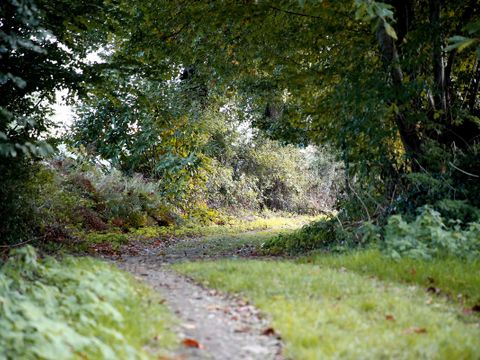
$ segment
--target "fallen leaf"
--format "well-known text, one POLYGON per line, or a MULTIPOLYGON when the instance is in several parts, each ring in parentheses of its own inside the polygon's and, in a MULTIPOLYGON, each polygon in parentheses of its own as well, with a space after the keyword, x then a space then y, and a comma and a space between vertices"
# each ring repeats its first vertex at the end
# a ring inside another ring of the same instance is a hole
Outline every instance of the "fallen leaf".
POLYGON ((192 347, 196 348, 203 349, 203 345, 198 342, 197 340, 189 338, 185 338, 182 342, 184 346, 188 347, 192 347))
POLYGON ((262 331, 262 335, 268 336, 275 335, 275 331, 272 327, 268 327, 270 328, 267 328, 262 331))
POLYGON ((406 334, 410 334, 414 333, 419 334, 423 334, 427 333, 427 332, 426 328, 414 327, 410 327, 403 332, 406 334))
POLYGON ((413 276, 415 276, 417 273, 416 269, 414 268, 413 267, 410 271, 410 274, 413 276))
POLYGON ((389 314, 388 313, 385 317, 386 320, 391 321, 395 321, 395 317, 393 315, 389 314))

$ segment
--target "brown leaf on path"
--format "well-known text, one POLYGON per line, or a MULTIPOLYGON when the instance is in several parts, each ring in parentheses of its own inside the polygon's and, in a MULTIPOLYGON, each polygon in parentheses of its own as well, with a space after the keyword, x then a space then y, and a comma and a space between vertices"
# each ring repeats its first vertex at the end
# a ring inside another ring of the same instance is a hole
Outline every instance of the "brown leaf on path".
POLYGON ((200 349, 203 349, 203 345, 198 342, 197 340, 189 338, 185 338, 182 342, 184 346, 188 347, 192 347, 200 349))
POLYGON ((391 321, 395 321, 395 317, 393 315, 389 314, 388 313, 385 317, 386 320, 391 321))
POLYGON ((427 332, 426 328, 415 327, 411 327, 404 330, 405 335, 406 334, 410 334, 414 333, 419 334, 423 334, 427 333, 427 332))
POLYGON ((276 334, 275 330, 271 327, 270 327, 268 328, 267 328, 262 331, 262 335, 269 336, 275 335, 276 334))

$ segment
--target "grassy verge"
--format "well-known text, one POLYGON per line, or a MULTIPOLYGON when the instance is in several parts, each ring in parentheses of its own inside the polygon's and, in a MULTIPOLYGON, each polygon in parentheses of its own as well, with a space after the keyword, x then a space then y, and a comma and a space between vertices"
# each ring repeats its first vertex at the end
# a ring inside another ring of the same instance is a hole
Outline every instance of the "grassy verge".
POLYGON ((283 228, 275 228, 277 229, 260 230, 252 232, 236 233, 221 235, 209 235, 198 238, 193 238, 180 242, 170 249, 171 252, 176 252, 180 253, 185 252, 191 253, 192 251, 212 256, 225 256, 229 257, 243 254, 262 253, 262 244, 274 237, 280 234, 289 234, 293 232, 293 229, 283 228))
POLYGON ((213 224, 206 225, 190 222, 180 225, 162 226, 148 226, 136 229, 129 229, 127 233, 119 229, 114 229, 87 233, 83 232, 75 233, 76 242, 52 243, 43 246, 44 250, 54 253, 64 251, 68 253, 100 253, 111 254, 121 252, 122 246, 134 241, 164 240, 173 238, 198 240, 202 237, 208 237, 207 242, 213 246, 212 251, 219 251, 224 243, 228 249, 233 249, 238 245, 242 246, 249 241, 240 238, 249 238, 248 232, 260 232, 257 242, 254 233, 250 238, 256 244, 261 245, 266 239, 284 232, 291 232, 319 217, 305 215, 301 216, 296 215, 288 216, 270 215, 266 217, 253 217, 249 220, 231 219, 229 223, 221 225, 213 224), (225 239, 233 241, 222 241, 225 239))
POLYGON ((280 332, 286 344, 286 356, 296 359, 316 359, 331 358, 354 359, 388 358, 405 359, 432 358, 478 359, 480 355, 480 328, 476 317, 463 318, 461 314, 461 308, 440 298, 431 296, 418 287, 384 282, 352 272, 313 264, 301 264, 289 262, 227 260, 227 261, 186 263, 176 264, 174 268, 195 278, 210 287, 242 294, 252 301, 263 311, 271 316, 274 328, 280 332))
POLYGON ((105 263, 86 258, 76 258, 68 257, 58 261, 51 258, 38 259, 33 248, 27 247, 20 250, 1 267, 0 274, 0 358, 24 359, 145 359, 157 357, 176 344, 175 335, 168 330, 173 322, 173 318, 155 294, 147 288, 135 282, 131 276, 105 263))
POLYGON ((187 223, 182 225, 165 227, 153 226, 136 229, 131 229, 130 237, 136 237, 155 238, 168 236, 177 237, 192 237, 218 235, 238 234, 243 232, 264 230, 271 229, 296 229, 307 223, 311 222, 318 218, 313 216, 299 216, 274 216, 265 218, 261 217, 256 217, 249 220, 237 220, 233 219, 228 223, 221 225, 212 224, 210 225, 201 225, 193 223, 187 223))
POLYGON ((447 259, 434 259, 430 261, 417 260, 405 258, 394 260, 384 256, 377 250, 368 250, 364 251, 356 251, 349 254, 339 255, 327 255, 323 254, 313 255, 300 260, 300 262, 308 262, 328 268, 347 269, 360 274, 374 276, 381 280, 391 281, 410 284, 417 284, 431 292, 440 295, 445 295, 450 299, 461 303, 467 306, 480 306, 480 261, 468 262, 453 258, 447 259))

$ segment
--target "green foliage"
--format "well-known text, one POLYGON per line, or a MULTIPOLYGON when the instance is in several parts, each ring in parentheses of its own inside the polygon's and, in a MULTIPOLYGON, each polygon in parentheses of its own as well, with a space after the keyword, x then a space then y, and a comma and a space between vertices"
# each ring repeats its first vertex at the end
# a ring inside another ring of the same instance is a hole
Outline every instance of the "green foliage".
POLYGON ((269 240, 262 245, 262 249, 269 254, 278 255, 282 254, 295 255, 307 253, 314 250, 324 250, 336 252, 342 252, 346 250, 364 245, 365 239, 363 236, 366 230, 364 225, 361 229, 345 229, 336 216, 331 215, 306 225, 301 229, 289 234, 282 234, 269 240))
POLYGON ((265 139, 260 134, 250 139, 242 139, 229 147, 230 153, 229 158, 221 157, 212 163, 213 171, 207 182, 208 205, 218 209, 249 209, 253 211, 264 209, 302 213, 316 213, 331 209, 336 194, 335 183, 340 172, 338 164, 327 151, 311 147, 303 149, 291 145, 285 146, 276 141, 265 139))
POLYGON ((433 207, 436 210, 441 214, 442 218, 446 220, 447 222, 451 220, 456 221, 460 221, 460 223, 465 225, 471 223, 480 221, 480 209, 469 204, 465 201, 458 200, 442 199, 436 203, 433 207))
POLYGON ((101 1, 93 1, 86 4, 82 1, 5 0, 0 3, 0 56, 1 60, 0 79, 0 219, 0 235, 2 243, 10 243, 20 239, 27 239, 35 233, 40 219, 34 217, 36 196, 38 189, 34 189, 35 162, 53 152, 49 131, 55 128, 50 120, 56 91, 63 89, 78 91, 78 85, 87 72, 87 67, 83 60, 86 49, 91 43, 88 39, 87 31, 100 18, 97 6, 101 1))
POLYGON ((18 242, 20 238, 26 239, 30 238, 34 235, 37 225, 33 203, 38 196, 35 189, 32 185, 36 170, 27 160, 21 160, 14 162, 9 161, 4 158, 0 157, 0 175, 1 173, 0 198, 1 203, 0 210, 0 244, 12 244, 18 242))
POLYGON ((442 257, 455 256, 461 258, 473 260, 480 256, 480 223, 471 223, 463 230, 459 223, 445 224, 439 212, 426 205, 421 211, 414 221, 409 222, 404 220, 401 215, 394 215, 390 217, 387 224, 384 229, 384 239, 380 244, 383 251, 394 258, 407 257, 429 260, 438 257, 442 257))
MULTIPOLYGON (((128 14, 142 14, 135 17, 119 13, 121 28, 115 30, 122 41, 113 58, 143 70, 148 75, 161 66, 167 68, 162 73, 168 80, 176 77, 179 64, 194 69, 195 79, 190 84, 205 90, 207 102, 220 101, 219 108, 227 102, 218 94, 225 94, 242 106, 247 118, 272 138, 298 144, 329 144, 337 151, 345 165, 345 197, 338 207, 346 211, 338 217, 351 223, 365 219, 380 224, 392 213, 405 212, 412 214, 417 207, 446 198, 465 200, 475 206, 477 195, 478 158, 474 149, 479 133, 478 70, 475 53, 467 51, 445 53, 444 46, 449 38, 455 42, 454 47, 463 48, 476 42, 478 26, 478 1, 453 2, 392 1, 387 2, 357 0, 353 2, 264 1, 245 4, 200 1, 185 7, 168 1, 133 2, 128 14), (431 149, 442 149, 443 156, 432 155, 431 149), (427 189, 429 179, 436 183, 435 189, 427 189), (158 41, 158 34, 164 35, 166 41, 158 41), (463 156, 470 159, 459 166, 463 156), (151 21, 158 16, 165 21, 151 21), (418 180, 425 181, 419 188, 418 180)), ((260 191, 272 192, 290 183, 273 178, 260 191)), ((227 193, 236 194, 224 171, 221 176, 227 193)), ((247 192, 252 182, 246 181, 239 190, 247 192)), ((278 204, 286 203, 282 197, 277 197, 278 204)))
POLYGON ((234 168, 231 166, 225 166, 216 161, 212 163, 212 171, 206 184, 207 188, 208 203, 212 208, 219 209, 249 209, 253 211, 259 210, 259 190, 257 185, 258 179, 253 176, 249 176, 244 173, 234 176, 234 168))
MULTIPOLYGON (((82 226, 88 225, 89 219, 93 221, 97 220, 116 226, 125 228, 146 226, 148 222, 164 222, 168 214, 165 209, 166 201, 162 196, 157 183, 145 180, 140 174, 128 176, 113 168, 90 162, 79 153, 72 153, 68 155, 61 155, 50 163, 50 171, 53 177, 53 184, 48 187, 46 180, 43 186, 44 202, 39 207, 52 206, 51 213, 61 214, 64 208, 70 209, 82 226), (76 203, 72 203, 72 199, 77 199, 76 203), (51 192, 51 199, 47 197, 51 192), (52 189, 54 185, 58 189, 52 189), (55 202, 58 197, 59 201, 55 202)), ((170 205, 170 211, 174 211, 174 207, 170 205)))
POLYGON ((49 258, 39 259, 33 247, 24 247, 12 253, 12 257, 2 266, 0 273, 0 296, 2 303, 0 322, 0 347, 5 358, 39 359, 69 359, 86 358, 109 359, 146 359, 150 356, 145 350, 146 345, 157 351, 173 345, 174 336, 166 330, 172 320, 165 308, 158 304, 158 299, 147 289, 135 284, 129 276, 104 263, 88 259, 66 258, 60 261, 49 258))
MULTIPOLYGON (((101 75, 101 81, 91 85, 91 91, 77 107, 77 115, 70 138, 75 146, 85 146, 91 156, 98 156, 111 162, 113 166, 130 175, 137 173, 156 181, 164 199, 186 205, 195 188, 201 188, 204 182, 204 170, 210 160, 204 156, 205 145, 209 138, 203 113, 204 109, 196 102, 191 100, 190 83, 188 79, 176 82, 156 80, 138 72, 116 71, 110 68, 101 75)), ((114 61, 111 57, 108 61, 114 61)))

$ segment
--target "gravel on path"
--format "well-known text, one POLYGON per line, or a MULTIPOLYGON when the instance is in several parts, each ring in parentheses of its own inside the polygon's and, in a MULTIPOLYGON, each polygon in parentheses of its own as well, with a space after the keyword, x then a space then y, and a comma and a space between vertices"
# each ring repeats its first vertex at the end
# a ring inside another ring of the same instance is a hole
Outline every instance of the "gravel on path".
POLYGON ((183 345, 175 354, 174 359, 204 359, 233 360, 239 359, 266 360, 282 360, 282 346, 280 338, 270 326, 268 322, 256 308, 241 298, 223 294, 216 291, 207 289, 195 283, 190 279, 179 274, 170 269, 160 259, 156 256, 136 256, 124 257, 116 262, 118 266, 140 278, 158 291, 165 300, 167 305, 176 315, 181 320, 179 326, 175 329, 183 345))

